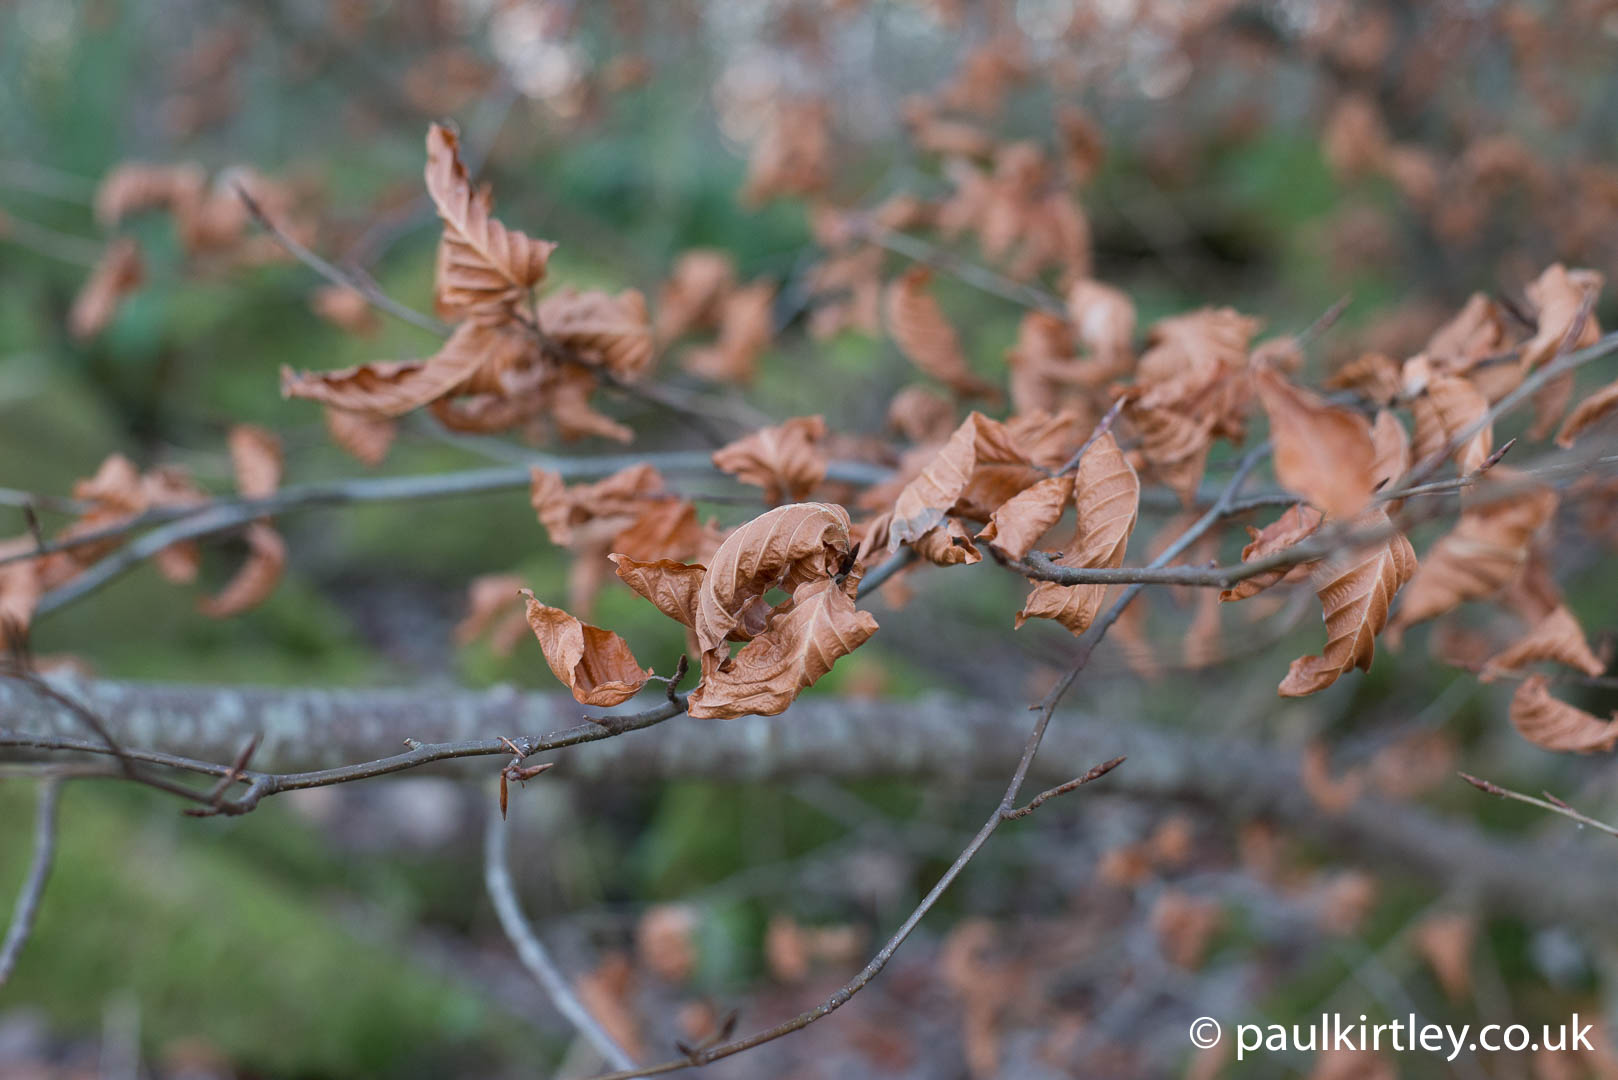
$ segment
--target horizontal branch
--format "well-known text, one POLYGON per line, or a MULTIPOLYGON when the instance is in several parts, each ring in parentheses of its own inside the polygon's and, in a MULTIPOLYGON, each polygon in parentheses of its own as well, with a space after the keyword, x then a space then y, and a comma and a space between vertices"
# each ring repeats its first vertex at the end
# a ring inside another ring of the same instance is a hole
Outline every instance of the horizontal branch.
MULTIPOLYGON (((789 717, 712 721, 681 717, 611 739, 589 732, 582 708, 565 696, 514 691, 290 689, 188 686, 64 680, 55 684, 101 713, 122 745, 228 763, 254 733, 262 736, 254 767, 279 771, 319 771, 394 754, 408 737, 424 743, 483 742, 548 731, 547 745, 566 748, 551 777, 623 784, 675 778, 739 782, 804 777, 830 779, 907 778, 942 783, 1001 780, 1021 754, 1026 733, 1007 723, 1004 705, 936 696, 904 701, 858 701, 809 696, 796 702, 789 717)), ((1530 917, 1609 925, 1612 895, 1618 895, 1618 864, 1545 844, 1497 837, 1415 806, 1368 798, 1334 816, 1319 809, 1302 788, 1299 755, 1245 740, 1163 731, 1063 711, 1029 775, 1034 782, 1057 785, 1089 767, 1098 756, 1128 755, 1129 765, 1108 777, 1109 790, 1150 798, 1193 802, 1235 821, 1270 817, 1336 850, 1472 892, 1496 908, 1530 917)), ((74 717, 15 683, 0 680, 0 758, 15 760, 42 738, 78 738, 74 717)), ((473 767, 490 776, 498 766, 485 761, 473 767)))

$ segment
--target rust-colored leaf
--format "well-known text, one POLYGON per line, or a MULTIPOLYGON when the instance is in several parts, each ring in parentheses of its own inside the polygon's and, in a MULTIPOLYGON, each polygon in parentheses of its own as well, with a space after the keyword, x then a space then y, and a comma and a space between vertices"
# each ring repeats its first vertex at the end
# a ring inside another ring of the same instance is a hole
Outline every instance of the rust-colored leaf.
POLYGON ((340 329, 360 337, 372 337, 381 331, 381 323, 379 317, 366 296, 358 290, 348 286, 333 284, 318 288, 310 298, 310 305, 316 314, 340 329))
POLYGON ((523 585, 522 577, 514 574, 490 574, 476 577, 469 583, 467 591, 468 603, 467 613, 453 630, 453 639, 457 644, 466 645, 488 633, 490 637, 490 647, 497 657, 511 656, 527 627, 523 612, 516 603, 523 585))
POLYGON ((1528 633, 1486 661, 1480 676, 1484 681, 1491 681, 1501 673, 1542 661, 1554 661, 1592 676, 1600 676, 1606 666, 1592 651, 1576 618, 1565 606, 1558 606, 1532 627, 1528 633))
POLYGON ((1439 912, 1422 919, 1415 929, 1413 939, 1416 950, 1429 965, 1446 993, 1454 1002, 1464 1002, 1472 993, 1470 956, 1477 929, 1476 919, 1462 912, 1439 912))
POLYGON ((821 503, 798 503, 776 508, 735 529, 714 554, 699 591, 695 632, 704 657, 722 649, 726 639, 748 640, 763 629, 772 611, 764 595, 776 587, 792 592, 803 582, 835 576, 850 559, 849 516, 840 505, 821 503))
POLYGON ((1300 783, 1305 792, 1317 808, 1330 815, 1340 814, 1356 803, 1364 792, 1364 778, 1359 770, 1351 770, 1333 777, 1327 747, 1319 741, 1312 741, 1305 748, 1301 758, 1300 783))
POLYGON ((1317 395, 1295 387, 1274 369, 1263 365, 1254 372, 1253 381, 1270 420, 1276 475, 1283 488, 1302 496, 1332 517, 1346 519, 1360 512, 1370 500, 1375 484, 1376 450, 1369 425, 1360 414, 1324 403, 1317 395))
POLYGON ((1618 411, 1618 381, 1614 381, 1585 397, 1566 418, 1555 438, 1556 443, 1563 448, 1571 448, 1576 438, 1586 430, 1618 411))
MULTIPOLYGON (((40 575, 40 559, 26 559, 0 564, 0 654, 6 652, 14 641, 21 639, 29 630, 35 610, 44 590, 40 575)), ((10 557, 34 550, 36 545, 33 537, 25 535, 0 542, 0 557, 10 557)))
MULTIPOLYGON (((848 593, 831 576, 799 583, 786 610, 775 613, 765 630, 746 644, 734 657, 724 658, 705 652, 703 681, 689 698, 690 714, 695 717, 731 718, 752 714, 771 716, 784 711, 800 693, 828 672, 836 660, 862 645, 879 628, 871 613, 857 609, 848 593)), ((699 639, 704 626, 699 608, 699 639)), ((709 594, 705 582, 702 596, 705 600, 709 594)))
POLYGON ((616 633, 584 623, 562 610, 542 604, 526 589, 521 593, 526 599, 528 623, 539 643, 551 670, 581 704, 601 707, 614 706, 628 699, 642 688, 653 672, 639 667, 627 643, 616 633))
POLYGON ((911 542, 911 546, 922 559, 939 566, 970 565, 981 561, 982 556, 972 541, 972 537, 958 519, 950 517, 943 523, 911 542))
POLYGON ((755 282, 731 291, 722 301, 719 337, 713 345, 688 350, 682 360, 683 366, 692 373, 718 382, 731 383, 749 383, 755 374, 758 359, 769 346, 774 337, 774 313, 775 286, 768 282, 755 282))
POLYGON ((1386 491, 1395 487, 1412 465, 1410 438, 1403 425, 1391 411, 1383 409, 1378 411, 1371 427, 1371 439, 1375 454, 1371 471, 1374 490, 1386 491))
POLYGON ((932 272, 924 266, 914 266, 888 285, 885 297, 886 322, 895 342, 906 358, 920 370, 944 383, 962 397, 998 397, 995 387, 971 373, 957 334, 928 288, 932 272))
MULTIPOLYGON (((1476 428, 1488 412, 1488 400, 1467 377, 1429 371, 1425 357, 1415 357, 1405 365, 1406 386, 1416 395, 1409 402, 1415 425, 1413 460, 1419 466, 1438 458, 1457 439, 1476 428)), ((1493 448, 1492 424, 1485 424, 1468 437, 1454 453, 1458 469, 1464 474, 1476 470, 1489 455, 1493 448)))
POLYGON ((1525 487, 1522 473, 1497 465, 1474 490, 1476 505, 1464 508, 1454 528, 1434 544, 1408 588, 1395 625, 1401 629, 1448 612, 1462 602, 1493 596, 1520 574, 1529 557, 1529 544, 1534 534, 1554 514, 1558 496, 1547 488, 1532 485, 1504 497, 1498 492, 1508 484, 1515 488, 1525 487))
POLYGON ((1015 495, 995 510, 986 527, 977 534, 977 538, 991 543, 1011 559, 1023 559, 1043 534, 1057 523, 1073 493, 1074 476, 1066 475, 1047 478, 1015 495))
POLYGON ((645 373, 653 358, 653 343, 644 297, 636 290, 625 290, 615 295, 596 290, 580 291, 562 287, 544 298, 537 307, 539 326, 551 340, 590 362, 598 364, 619 379, 633 380, 645 373))
POLYGON ((945 441, 957 425, 955 405, 940 394, 920 384, 906 387, 893 397, 888 408, 888 423, 912 444, 926 445, 945 441))
POLYGON ((545 278, 548 259, 555 245, 507 228, 492 216, 487 199, 476 194, 458 154, 458 136, 440 125, 432 124, 427 134, 426 188, 444 225, 437 292, 449 308, 501 318, 545 278))
POLYGON ((568 487, 557 473, 538 467, 531 468, 530 483, 531 504, 553 543, 567 548, 581 541, 580 530, 598 521, 606 523, 602 531, 614 536, 630 525, 648 509, 652 499, 665 493, 662 477, 653 466, 644 463, 627 467, 598 482, 568 487))
POLYGON ((659 293, 655 328, 657 340, 667 343, 694 329, 717 327, 721 321, 724 301, 736 282, 734 262, 727 253, 710 249, 695 249, 683 253, 676 262, 670 277, 659 293))
POLYGON ((373 417, 366 414, 328 406, 324 411, 326 430, 334 442, 365 465, 374 467, 384 462, 397 433, 397 424, 395 420, 373 417))
POLYGON ((435 355, 425 362, 372 363, 330 372, 296 372, 289 368, 281 369, 282 397, 305 399, 378 418, 397 417, 452 393, 479 389, 482 382, 497 385, 500 376, 532 360, 533 344, 519 330, 468 322, 460 325, 435 355))
POLYGON ((1513 696, 1510 707, 1510 719, 1517 731, 1531 742, 1547 750, 1585 754, 1612 750, 1618 743, 1618 716, 1605 720, 1559 700, 1550 694, 1547 681, 1543 676, 1535 675, 1524 681, 1513 696))
POLYGON ((249 499, 261 499, 272 495, 280 486, 283 467, 281 439, 272 432, 256 425, 243 424, 234 426, 229 432, 228 443, 237 489, 241 495, 249 499))
MULTIPOLYGON (((1079 465, 1072 493, 1078 518, 1073 540, 1055 561, 1058 566, 1092 568, 1121 566, 1139 509, 1140 480, 1112 436, 1107 432, 1088 448, 1079 465)), ((1075 635, 1082 634, 1095 619, 1105 596, 1107 586, 1086 584, 1068 586, 1037 580, 1014 624, 1019 629, 1028 618, 1054 619, 1075 635)))
MULTIPOLYGON (((1375 639, 1387 623, 1394 596, 1416 571, 1414 550, 1401 532, 1386 540, 1320 563, 1310 577, 1321 603, 1328 639, 1321 655, 1296 658, 1278 688, 1280 696, 1306 696, 1327 687, 1353 668, 1368 670, 1374 657, 1375 639)), ((1382 508, 1374 508, 1357 517, 1352 527, 1357 532, 1388 526, 1388 516, 1382 508)))
POLYGON ((620 552, 608 556, 615 566, 618 577, 636 592, 652 603, 664 614, 687 626, 695 627, 699 594, 706 567, 699 564, 688 564, 668 559, 638 561, 620 552))
POLYGON ((721 448, 713 454, 713 462, 718 468, 743 482, 764 488, 766 500, 774 504, 783 499, 802 500, 825 478, 827 462, 821 442, 827 430, 822 415, 791 418, 780 425, 762 428, 721 448))
POLYGON ((138 289, 145 279, 144 265, 137 242, 132 236, 120 236, 111 241, 73 301, 68 320, 69 330, 75 339, 82 341, 95 337, 110 324, 124 298, 138 289))
POLYGON ((1003 464, 1026 466, 1026 457, 1005 426, 974 411, 961 424, 943 447, 939 449, 920 473, 909 481, 895 499, 890 534, 890 550, 918 538, 938 525, 963 494, 982 465, 1003 464))
MULTIPOLYGON (((1302 503, 1289 508, 1274 522, 1258 530, 1249 528, 1250 542, 1242 549, 1242 560, 1246 562, 1266 557, 1294 546, 1315 533, 1320 527, 1324 519, 1320 511, 1302 503)), ((1242 580, 1232 588, 1221 592, 1220 599, 1227 602, 1245 599, 1264 591, 1285 578, 1297 567, 1272 569, 1242 580)))
POLYGON ((283 574, 286 561, 285 543, 273 527, 262 521, 250 524, 245 533, 248 549, 248 557, 232 579, 219 593, 198 602, 198 612, 213 618, 227 618, 244 612, 262 603, 270 596, 283 574))
MULTIPOLYGON (((1522 346, 1519 363, 1524 371, 1536 369, 1555 357, 1591 298, 1599 293, 1604 284, 1604 275, 1597 271, 1585 269, 1569 270, 1558 262, 1546 268, 1538 278, 1525 287, 1525 293, 1536 314, 1536 332, 1534 337, 1522 346)), ((1572 341, 1567 343, 1570 350, 1593 344, 1600 336, 1600 327, 1591 312, 1572 341)))

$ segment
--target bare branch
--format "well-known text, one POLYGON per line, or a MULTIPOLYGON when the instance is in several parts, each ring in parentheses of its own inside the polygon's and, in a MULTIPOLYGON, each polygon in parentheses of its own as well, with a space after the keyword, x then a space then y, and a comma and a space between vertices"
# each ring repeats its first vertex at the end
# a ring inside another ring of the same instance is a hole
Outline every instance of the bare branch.
POLYGON ((1587 816, 1546 792, 1543 799, 1506 788, 1464 772, 1459 772, 1460 776, 1469 783, 1488 794, 1528 804, 1563 816, 1583 826, 1588 826, 1618 839, 1618 827, 1587 816))
POLYGON ((508 827, 492 807, 488 814, 484 834, 485 885, 501 925, 523 965, 546 993, 558 1011, 590 1044, 612 1068, 623 1070, 635 1068, 634 1061, 579 1000, 539 939, 521 908, 510 874, 508 827))
POLYGON ((1105 775, 1123 763, 1128 758, 1120 756, 1095 766, 1084 774, 1070 781, 1043 791, 1027 804, 1014 810, 1007 811, 1004 815, 1008 820, 1028 816, 1050 799, 1070 792, 1105 775))
POLYGON ((60 777, 46 777, 38 782, 34 853, 33 860, 15 905, 11 922, 0 948, 0 988, 5 985, 14 969, 22 949, 32 930, 41 897, 50 874, 54 858, 60 777))

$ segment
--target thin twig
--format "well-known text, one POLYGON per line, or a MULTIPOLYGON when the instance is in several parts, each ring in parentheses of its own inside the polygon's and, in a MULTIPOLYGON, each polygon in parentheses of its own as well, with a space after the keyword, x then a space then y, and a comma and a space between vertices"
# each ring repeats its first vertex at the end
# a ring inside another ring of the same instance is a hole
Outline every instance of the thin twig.
POLYGON ((1009 820, 1020 818, 1030 815, 1048 800, 1070 792, 1103 776, 1127 760, 1126 756, 1119 756, 1094 767, 1084 774, 1074 779, 1042 792, 1025 805, 1014 810, 1007 811, 1004 816, 1009 820))
POLYGON ((635 1068, 634 1061, 579 1000, 539 939, 521 908, 510 874, 508 827, 492 807, 488 813, 484 834, 484 881, 502 928, 523 965, 545 992, 557 1010, 590 1044, 612 1068, 623 1070, 635 1068))
POLYGON ((0 948, 0 988, 5 985, 14 969, 22 949, 32 930, 40 901, 53 864, 56 841, 60 778, 52 776, 40 780, 38 786, 33 860, 15 905, 11 922, 0 948))
POLYGON ((1464 772, 1459 772, 1460 776, 1470 784, 1488 794, 1520 802, 1561 815, 1583 826, 1588 826, 1618 838, 1618 827, 1587 816, 1546 792, 1546 798, 1540 798, 1506 788, 1464 772))
POLYGON ((908 234, 889 229, 869 220, 856 223, 854 234, 891 251, 944 272, 982 291, 1019 305, 1067 318, 1067 308, 1061 299, 1041 289, 1014 280, 987 268, 970 262, 943 248, 908 234))

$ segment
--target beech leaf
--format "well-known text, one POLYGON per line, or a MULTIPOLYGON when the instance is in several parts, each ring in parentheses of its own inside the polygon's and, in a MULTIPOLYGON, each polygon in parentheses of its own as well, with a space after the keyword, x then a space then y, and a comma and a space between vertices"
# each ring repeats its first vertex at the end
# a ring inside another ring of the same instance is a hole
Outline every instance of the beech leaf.
POLYGON ((890 534, 890 551, 896 550, 902 543, 915 540, 941 523, 945 515, 963 495, 983 464, 1010 464, 1026 466, 1027 458, 1003 425, 975 411, 963 421, 943 447, 936 452, 919 474, 908 482, 895 499, 890 534))
POLYGON ((971 372, 956 333, 928 288, 932 272, 924 266, 914 266, 888 285, 885 297, 886 322, 895 342, 906 358, 920 370, 944 383, 962 397, 998 397, 995 387, 971 372))
MULTIPOLYGON (((1384 542, 1320 563, 1310 576, 1322 606, 1328 639, 1321 655, 1296 658, 1278 688, 1280 696, 1305 696, 1326 688, 1351 669, 1369 670, 1374 654, 1375 637, 1386 625, 1394 596, 1416 571, 1416 557, 1404 534, 1398 532, 1384 542)), ((1382 508, 1374 508, 1357 517, 1352 528, 1362 532, 1389 524, 1387 514, 1382 508)))
MULTIPOLYGON (((1248 529, 1252 541, 1242 549, 1242 561, 1247 562, 1266 557, 1294 546, 1315 533, 1320 527, 1324 519, 1320 511, 1302 503, 1289 508, 1274 522, 1258 530, 1248 529)), ((1233 588, 1224 590, 1220 594, 1221 601, 1230 602, 1248 598, 1264 591, 1285 578, 1299 567, 1282 567, 1272 569, 1241 580, 1233 588)))
POLYGON ((764 427, 719 449, 712 457, 715 466, 745 483, 763 487, 768 502, 777 503, 784 497, 795 501, 804 499, 825 477, 827 462, 822 444, 827 428, 821 415, 792 418, 774 427, 764 427))
POLYGON ((1024 558, 1041 536, 1057 523, 1073 493, 1074 477, 1069 474, 1045 479, 1018 493, 995 510, 986 527, 976 537, 991 544, 1014 561, 1024 558))
POLYGON ((1346 519, 1360 512, 1370 500, 1375 484, 1376 450, 1369 425, 1359 413, 1327 404, 1313 393, 1295 387, 1274 369, 1263 365, 1254 372, 1253 381, 1270 420, 1276 475, 1282 487, 1303 497, 1332 517, 1346 519))
POLYGON ((1510 704, 1510 719, 1516 730, 1531 742, 1547 750, 1585 754, 1612 750, 1618 743, 1618 717, 1605 720, 1559 700, 1550 694, 1547 681, 1543 676, 1536 675, 1525 680, 1516 691, 1510 704))
POLYGON ((1520 668, 1528 664, 1541 661, 1554 661, 1593 677, 1602 675, 1605 665, 1590 648, 1582 629, 1572 612, 1564 606, 1557 606, 1525 635, 1486 661, 1480 679, 1491 682, 1499 673, 1520 668))
POLYGON ((536 599, 530 590, 523 589, 520 594, 526 599, 528 623, 540 644, 547 663, 556 677, 568 687, 576 700, 585 705, 604 707, 618 705, 640 691, 653 672, 639 667, 627 643, 617 633, 584 623, 563 610, 545 605, 536 599))
POLYGON ((688 564, 672 560, 638 561, 622 553, 612 553, 609 557, 615 566, 618 577, 633 590, 652 603, 664 614, 689 627, 696 625, 698 595, 707 567, 696 564, 688 564))

